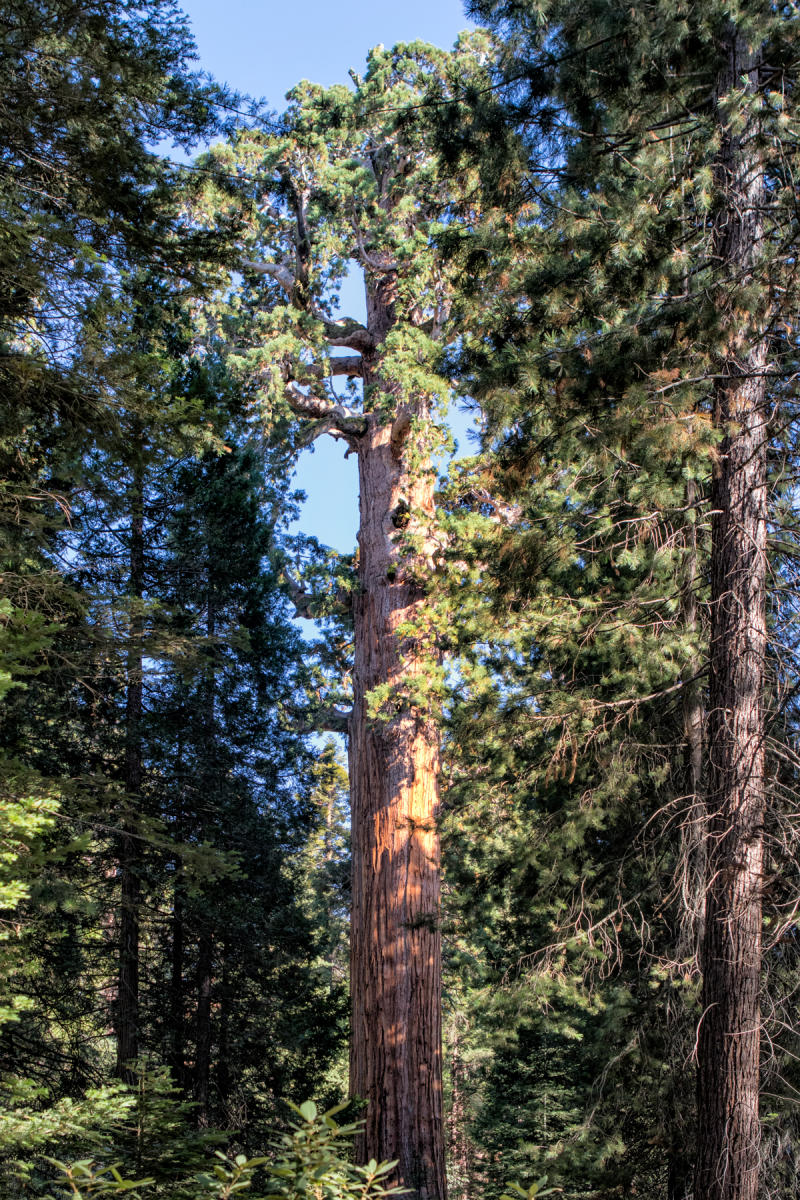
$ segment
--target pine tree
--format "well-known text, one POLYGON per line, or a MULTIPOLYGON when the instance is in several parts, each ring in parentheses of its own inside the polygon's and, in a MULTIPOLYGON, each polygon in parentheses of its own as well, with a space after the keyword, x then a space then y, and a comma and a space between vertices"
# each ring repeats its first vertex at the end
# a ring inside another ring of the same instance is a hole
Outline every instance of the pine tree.
MULTIPOLYGON (((675 946, 685 954, 700 938, 704 996, 699 1012, 699 1115, 695 1197, 752 1196, 758 1186, 757 1080, 759 1068, 760 869, 764 824, 777 835, 782 801, 764 794, 765 710, 775 686, 764 669, 772 653, 764 623, 769 445, 781 472, 783 430, 795 417, 785 384, 794 369, 795 350, 779 324, 792 321, 796 300, 791 243, 795 217, 786 184, 786 163, 792 152, 794 18, 761 4, 728 5, 480 4, 472 9, 504 35, 505 45, 498 85, 503 101, 465 133, 479 148, 486 129, 504 124, 520 131, 516 161, 486 153, 484 178, 493 185, 496 211, 521 153, 528 166, 518 181, 517 220, 504 238, 486 223, 473 240, 473 263, 492 253, 493 278, 516 299, 496 305, 476 358, 476 386, 486 389, 495 430, 511 429, 504 452, 513 494, 548 460, 569 465, 552 480, 570 508, 585 504, 589 525, 575 562, 585 571, 597 542, 618 540, 614 571, 634 570, 634 600, 615 609, 640 640, 648 604, 658 636, 652 693, 619 672, 599 678, 617 685, 610 706, 633 716, 661 703, 669 686, 682 696, 684 783, 673 808, 683 829, 674 867, 688 913, 675 917, 675 946), (644 548, 650 539, 674 558, 648 603, 644 548), (568 479, 591 479, 582 462, 607 453, 605 482, 576 498, 568 479), (708 559, 690 527, 711 505, 713 518, 708 559), (617 481, 623 505, 603 503, 617 481), (707 609, 699 608, 704 578, 711 578, 707 609), (555 435, 562 443, 552 454, 545 440, 555 435), (747 737, 732 734, 737 721, 748 727, 747 737)), ((525 510, 530 532, 509 552, 534 570, 551 504, 525 510)), ((591 707, 554 753, 582 762, 586 735, 597 741, 591 707)), ((683 1196, 690 1185, 685 1164, 670 1176, 671 1196, 683 1196)))

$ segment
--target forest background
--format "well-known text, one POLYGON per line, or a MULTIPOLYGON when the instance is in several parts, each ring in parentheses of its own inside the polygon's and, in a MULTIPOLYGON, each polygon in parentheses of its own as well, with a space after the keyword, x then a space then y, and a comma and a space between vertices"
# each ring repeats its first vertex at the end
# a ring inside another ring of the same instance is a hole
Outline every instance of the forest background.
POLYGON ((12 0, 0 21, 2 485, 0 925, 0 1175, 6 1196, 270 1196, 379 1197, 398 1185, 429 1199, 517 1194, 715 1200, 797 1196, 796 281, 797 11, 768 4, 522 0, 457 7, 279 12, 187 8, 200 39, 169 0, 12 0))

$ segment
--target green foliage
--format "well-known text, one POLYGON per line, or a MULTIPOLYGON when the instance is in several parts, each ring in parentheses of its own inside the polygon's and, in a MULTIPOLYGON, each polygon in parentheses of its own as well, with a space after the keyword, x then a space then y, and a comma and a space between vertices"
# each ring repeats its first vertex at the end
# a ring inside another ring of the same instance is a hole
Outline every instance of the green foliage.
POLYGON ((169 1196, 171 1200, 191 1200, 193 1176, 222 1138, 216 1132, 196 1129, 194 1106, 183 1100, 164 1069, 155 1069, 142 1063, 137 1071, 135 1089, 119 1083, 89 1089, 79 1098, 64 1097, 53 1102, 49 1089, 21 1081, 11 1081, 3 1087, 5 1110, 0 1118, 0 1175, 7 1195, 44 1195, 52 1184, 52 1166, 62 1170, 67 1195, 73 1184, 88 1195, 111 1193, 134 1174, 139 1182, 125 1187, 144 1187, 143 1175, 155 1195, 169 1196), (52 1156, 58 1152, 60 1159, 56 1164, 52 1156))
POLYGON ((345 397, 355 429, 360 413, 377 412, 392 420, 400 403, 411 405, 418 416, 408 450, 415 468, 430 469, 430 457, 448 441, 442 420, 451 389, 440 370, 442 343, 448 336, 444 319, 456 281, 435 240, 466 180, 440 172, 429 114, 466 77, 481 77, 488 47, 483 33, 462 36, 453 53, 418 43, 371 51, 364 76, 354 76, 354 90, 338 85, 327 90, 304 81, 291 91, 289 108, 268 131, 244 130, 228 145, 216 147, 203 166, 220 181, 204 195, 205 211, 244 213, 239 252, 247 265, 244 284, 203 311, 210 328, 224 328, 231 341, 230 363, 253 398, 268 429, 286 436, 298 448, 322 431, 324 420, 297 428, 286 385, 289 378, 320 403, 342 404, 332 373, 331 343, 346 346, 348 333, 362 329, 358 321, 338 311, 341 283, 354 264, 375 282, 388 264, 392 274, 394 326, 380 334, 380 369, 364 389, 351 377, 345 397), (232 189, 234 176, 247 182, 232 189))
POLYGON ((306 743, 295 721, 349 698, 350 613, 358 562, 285 532, 296 505, 287 482, 295 454, 330 423, 292 408, 289 396, 341 408, 339 433, 359 432, 367 415, 388 423, 413 399, 406 454, 411 472, 429 472, 449 443, 443 416, 454 385, 482 409, 484 452, 452 470, 427 554, 418 516, 404 497, 395 514, 396 537, 431 602, 424 627, 401 630, 456 661, 370 694, 370 716, 393 715, 398 704, 445 716, 447 785, 441 819, 447 874, 444 921, 459 1189, 501 1199, 661 1193, 685 1180, 692 1151, 692 1050, 697 1011, 697 878, 686 724, 706 698, 709 480, 719 448, 711 407, 731 332, 757 319, 770 326, 773 561, 769 935, 764 982, 771 1057, 765 1065, 765 1185, 789 1194, 797 1080, 795 908, 796 900, 796 473, 797 17, 779 6, 646 0, 475 0, 471 10, 498 33, 472 32, 449 53, 418 43, 373 51, 352 87, 300 83, 269 127, 241 129, 203 158, 194 185, 148 148, 165 133, 184 144, 213 131, 219 93, 187 69, 192 39, 173 4, 10 2, 0 34, 4 175, 0 187, 0 785, 1 1179, 8 1195, 224 1198, 375 1200, 390 1194, 391 1164, 350 1165, 346 1145, 356 1127, 304 1103, 267 1157, 250 1155, 287 1093, 343 1092, 348 876, 346 777, 336 748, 306 743), (721 205, 717 126, 742 130, 753 110, 770 199, 760 278, 724 278, 711 234, 721 205), (134 838, 142 1061, 134 1090, 111 1083, 124 832, 134 838), (371 356, 366 384, 335 373, 335 350, 365 331, 339 309, 342 283, 355 264, 371 282, 393 276, 394 326, 371 356), (733 17, 769 63, 760 91, 715 95, 719 31, 733 17), (292 627, 285 579, 294 562, 328 636, 312 656, 292 627), (145 533, 143 576, 129 567, 135 518, 145 533), (126 704, 139 672, 143 711, 131 722, 126 704), (131 750, 140 756, 141 786, 126 788, 131 750), (548 1172, 528 1187, 503 1181, 548 1172))
POLYGON ((174 1176, 164 1191, 157 1178, 126 1178, 123 1162, 105 1166, 96 1159, 83 1159, 67 1163, 47 1157, 44 1161, 59 1174, 55 1192, 48 1191, 42 1200, 55 1200, 66 1196, 82 1199, 130 1193, 132 1200, 147 1200, 147 1196, 165 1195, 172 1200, 226 1200, 245 1191, 256 1200, 380 1200, 401 1190, 386 1183, 395 1164, 371 1162, 360 1168, 349 1161, 350 1144, 358 1124, 339 1125, 334 1119, 345 1106, 340 1105, 321 1113, 312 1101, 298 1105, 289 1104, 297 1119, 289 1122, 288 1130, 275 1142, 273 1154, 257 1156, 216 1152, 213 1164, 189 1177, 174 1176))
POLYGON ((563 1189, 553 1188, 545 1189, 544 1186, 547 1182, 547 1177, 544 1176, 525 1188, 516 1183, 507 1184, 508 1192, 501 1195, 500 1200, 520 1200, 520 1198, 526 1198, 526 1200, 533 1200, 534 1197, 553 1195, 561 1191, 563 1189))
POLYGON ((44 1090, 27 1081, 11 1080, 3 1085, 4 1108, 0 1121, 0 1153, 5 1157, 12 1156, 19 1161, 16 1166, 27 1177, 31 1172, 22 1159, 51 1146, 104 1144, 110 1133, 131 1114, 135 1107, 135 1098, 120 1084, 90 1089, 78 1100, 66 1097, 46 1108, 41 1107, 44 1090))
POLYGON ((55 1159, 47 1159, 47 1161, 58 1173, 55 1192, 48 1193, 44 1200, 59 1200, 63 1197, 70 1197, 76 1200, 87 1200, 91 1197, 103 1197, 119 1195, 125 1193, 131 1196, 131 1200, 140 1200, 141 1189, 148 1187, 153 1180, 145 1179, 134 1181, 124 1179, 117 1166, 101 1166, 91 1159, 80 1160, 67 1164, 55 1159))
POLYGON ((347 1106, 340 1105, 321 1113, 311 1100, 299 1106, 289 1104, 297 1119, 289 1122, 289 1130, 274 1143, 275 1155, 249 1161, 242 1155, 215 1169, 215 1176, 203 1177, 210 1187, 218 1187, 211 1194, 223 1199, 248 1185, 259 1167, 264 1167, 264 1181, 256 1181, 256 1188, 263 1200, 378 1200, 382 1197, 397 1194, 400 1189, 386 1185, 394 1164, 371 1161, 364 1166, 352 1165, 348 1159, 349 1143, 358 1128, 358 1124, 339 1125, 334 1118, 347 1106))
MULTIPOLYGON (((797 22, 787 11, 760 4, 698 4, 479 0, 470 9, 502 38, 494 91, 478 98, 459 131, 442 134, 445 151, 481 162, 482 218, 451 244, 464 265, 464 391, 482 402, 485 456, 463 469, 447 498, 449 528, 462 540, 448 571, 450 612, 463 613, 465 652, 450 707, 455 764, 444 827, 458 949, 474 970, 471 1115, 473 1137, 489 1156, 527 1157, 576 1194, 639 1192, 682 1194, 691 1173, 693 1122, 692 1044, 698 1013, 697 919, 704 885, 698 801, 704 783, 690 774, 689 728, 696 717, 702 730, 708 659, 709 486, 719 440, 711 409, 730 345, 750 323, 778 322, 770 347, 774 384, 774 512, 787 517, 780 481, 794 452, 795 400, 796 342, 779 331, 780 316, 798 307, 793 254, 797 213, 784 188, 786 159, 797 149, 784 117, 795 101, 797 22), (724 208, 726 183, 719 168, 719 121, 740 130, 746 108, 757 110, 759 152, 769 180, 771 234, 759 249, 758 278, 731 278, 715 249, 714 222, 724 208), (771 68, 756 95, 743 84, 718 98, 721 34, 733 19, 747 44, 763 46, 771 68), (544 1098, 559 1114, 543 1129, 544 1098)), ((775 657, 796 671, 796 639, 778 639, 783 604, 796 613, 796 565, 774 580, 775 657)), ((777 834, 783 800, 781 784, 773 792, 775 855, 784 863, 786 833, 777 834)), ((784 1135, 795 1125, 786 1105, 784 1135)))

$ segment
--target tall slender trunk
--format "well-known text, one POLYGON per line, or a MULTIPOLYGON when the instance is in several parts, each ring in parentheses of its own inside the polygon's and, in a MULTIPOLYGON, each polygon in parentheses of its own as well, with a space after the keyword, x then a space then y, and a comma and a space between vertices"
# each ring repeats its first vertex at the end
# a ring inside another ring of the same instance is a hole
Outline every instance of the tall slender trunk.
MULTIPOLYGON (((682 696, 684 759, 685 816, 681 828, 680 861, 680 906, 678 917, 677 957, 683 971, 685 962, 695 971, 704 934, 706 891, 707 837, 707 814, 703 786, 705 710, 699 658, 688 662, 682 696)), ((683 985, 670 993, 666 1011, 672 1075, 675 1082, 670 1119, 670 1143, 667 1158, 667 1200, 686 1200, 691 1197, 694 1162, 692 1129, 693 1113, 686 1103, 687 1097, 682 1086, 685 1076, 686 1049, 684 1040, 688 1018, 683 985)), ((700 574, 698 556, 696 519, 689 528, 685 556, 681 600, 681 619, 684 632, 694 637, 698 631, 697 587, 700 574)), ((686 509, 693 510, 698 498, 696 483, 689 479, 686 490, 686 509)))
POLYGON ((173 896, 173 911, 171 925, 170 975, 169 994, 170 1029, 169 1034, 169 1063, 176 1086, 183 1088, 185 1081, 185 1002, 183 969, 185 945, 185 902, 184 891, 180 876, 181 865, 179 859, 176 864, 176 878, 173 896))
POLYGON ((223 939, 221 947, 221 968, 219 992, 219 1027, 218 1051, 215 1076, 218 1101, 223 1112, 227 1107, 230 1098, 232 1076, 230 1064, 230 1015, 231 1011, 230 956, 228 941, 223 939))
MULTIPOLYGON (((186 1082, 185 1047, 185 1019, 186 1003, 184 983, 184 961, 186 934, 185 925, 186 896, 183 875, 183 860, 177 854, 174 865, 173 906, 171 926, 169 1001, 168 1061, 175 1085, 183 1090, 186 1082)), ((174 839, 179 846, 184 836, 183 790, 184 758, 184 746, 183 729, 179 726, 177 756, 177 786, 174 817, 174 839)))
MULTIPOLYGON (((425 593, 418 577, 419 553, 404 556, 404 535, 413 531, 424 543, 424 525, 433 512, 433 473, 410 461, 416 446, 409 416, 394 393, 395 422, 370 408, 366 431, 358 440, 360 507, 358 590, 354 602, 354 699, 349 750, 352 818, 351 1017, 350 1094, 367 1099, 364 1131, 355 1148, 359 1158, 397 1159, 396 1181, 426 1200, 443 1200, 445 1194, 441 1030, 440 856, 437 829, 439 746, 437 727, 407 695, 426 673, 426 658, 418 638, 400 628, 419 622, 425 593), (369 714, 368 695, 383 684, 393 690, 380 715, 369 714)), ((367 290, 369 330, 380 343, 393 325, 393 278, 389 273, 367 290)), ((380 377, 378 357, 365 371, 365 388, 393 391, 380 377)))
MULTIPOLYGON (((698 1148, 694 1200, 757 1200, 759 1161, 759 1087, 763 829, 765 805, 762 696, 766 645, 766 343, 758 319, 737 312, 735 303, 722 306, 721 317, 731 332, 716 394, 715 423, 723 434, 712 482, 711 645, 710 660, 708 818, 708 879, 702 965, 704 976, 698 1047, 698 1148)), ((726 202, 717 223, 716 250, 724 285, 734 292, 751 281, 760 252, 764 190, 762 170, 754 143, 754 121, 748 119, 741 133, 722 126, 716 177, 726 202)), ((758 59, 734 28, 727 33, 727 64, 719 78, 718 96, 724 96, 748 79, 752 90, 757 86, 758 59)))
MULTIPOLYGON (((212 1035, 211 1020, 211 1002, 213 983, 213 932, 208 911, 203 916, 198 947, 197 994, 194 1084, 194 1098, 197 1104, 197 1122, 201 1127, 209 1125, 210 1076, 212 1035)), ((204 776, 204 791, 207 802, 213 804, 216 787, 216 725, 215 721, 216 659, 214 640, 216 636, 216 598, 213 562, 213 545, 210 536, 207 545, 207 601, 206 634, 209 643, 204 684, 204 721, 206 733, 204 776)))
POLYGON ((475 1189, 473 1162, 474 1150, 467 1131, 468 1117, 467 1081, 468 1069, 461 1052, 460 1025, 459 1014, 454 1013, 449 1037, 450 1055, 451 1100, 447 1123, 449 1157, 451 1165, 451 1191, 462 1200, 468 1200, 475 1189))
POLYGON ((213 976, 213 938, 210 932, 204 931, 200 937, 198 947, 196 1030, 194 1088, 194 1096, 197 1106, 197 1124, 205 1128, 209 1123, 210 1073, 212 1036, 211 1025, 211 1007, 213 976))
MULTIPOLYGON (((683 690, 684 763, 687 798, 686 816, 682 829, 681 862, 682 884, 682 925, 679 942, 679 956, 695 961, 703 938, 705 921, 707 840, 706 807, 703 790, 704 724, 705 720, 703 694, 698 661, 689 664, 689 676, 683 690)), ((690 526, 686 557, 681 609, 682 622, 685 632, 695 637, 698 629, 697 590, 699 572, 696 519, 690 526)), ((687 508, 693 508, 697 501, 697 490, 694 480, 687 483, 686 498, 687 508)))
MULTIPOLYGON (((118 854, 121 883, 118 974, 116 1013, 117 1075, 130 1084, 135 1078, 130 1066, 139 1054, 139 1002, 141 870, 141 854, 135 819, 128 815, 123 819, 118 854)), ((136 465, 131 492, 131 514, 129 560, 129 592, 131 607, 126 686, 124 783, 129 805, 141 796, 142 778, 143 655, 142 638, 144 626, 142 607, 144 588, 144 479, 142 465, 136 465)))

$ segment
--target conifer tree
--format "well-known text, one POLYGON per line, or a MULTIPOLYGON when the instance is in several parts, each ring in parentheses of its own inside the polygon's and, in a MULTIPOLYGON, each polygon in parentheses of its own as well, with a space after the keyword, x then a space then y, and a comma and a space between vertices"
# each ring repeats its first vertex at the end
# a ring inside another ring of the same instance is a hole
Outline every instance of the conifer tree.
MULTIPOLYGON (((313 930, 298 903, 301 850, 310 817, 304 802, 306 757, 279 712, 298 686, 298 648, 278 581, 274 526, 282 519, 284 488, 254 481, 264 468, 263 454, 228 453, 229 473, 199 509, 213 525, 227 504, 240 528, 215 533, 217 564, 235 549, 240 575, 223 581, 212 634, 168 620, 165 606, 175 600, 167 534, 176 478, 218 471, 227 392, 220 375, 210 385, 186 338, 186 294, 224 239, 196 232, 174 192, 180 173, 150 148, 166 135, 186 145, 215 130, 222 90, 202 84, 187 66, 193 45, 174 4, 11 4, 0 23, 4 85, 0 341, 3 600, 1 617, 4 654, 2 871, 2 1141, 4 1187, 17 1172, 8 1155, 56 1143, 79 1154, 102 1127, 134 1169, 142 1164, 149 1094, 173 1145, 154 1172, 171 1194, 183 1194, 187 1116, 159 1072, 134 1071, 131 1059, 167 1048, 190 1076, 177 1044, 187 1017, 187 977, 205 985, 206 1018, 191 1025, 211 1055, 206 1072, 193 1065, 208 1118, 235 1122, 236 1102, 270 1115, 285 1089, 308 1095, 338 1042, 341 992, 318 970, 313 930), (219 674, 212 689, 193 689, 186 733, 208 718, 210 691, 219 720, 203 760, 224 802, 214 820, 195 808, 179 846, 169 845, 175 821, 168 766, 178 776, 157 725, 164 673, 184 697, 196 663, 219 674), (165 910, 177 877, 187 915, 183 953, 164 936, 165 910), (139 1086, 138 1136, 119 1127, 131 1105, 122 1086, 103 1084, 113 1070, 139 1086), (164 976, 173 984, 172 1029, 164 1019, 164 976), (296 1027, 279 996, 292 995, 302 1013, 296 1027), (211 925, 206 980, 199 961, 211 925)), ((29 1161, 24 1187, 38 1179, 29 1161)))
POLYGON ((354 90, 300 85, 290 96, 290 108, 269 133, 245 135, 217 160, 232 174, 245 175, 254 210, 250 236, 243 244, 243 269, 251 281, 239 302, 242 315, 253 312, 250 330, 239 320, 237 337, 253 346, 240 360, 262 382, 271 417, 293 415, 301 420, 300 442, 329 433, 357 457, 361 516, 356 569, 350 591, 354 637, 352 712, 317 715, 320 727, 331 722, 348 732, 352 823, 351 1006, 350 1093, 367 1100, 365 1132, 356 1154, 398 1160, 397 1178, 424 1197, 441 1198, 445 1189, 442 1133, 438 807, 439 744, 431 700, 438 649, 425 621, 425 598, 438 553, 433 529, 435 466, 448 387, 435 368, 444 340, 452 284, 432 241, 461 182, 439 176, 424 102, 428 91, 451 95, 456 76, 479 72, 485 39, 463 40, 452 56, 421 44, 373 51, 364 77, 354 76, 354 90), (364 274, 366 321, 336 315, 337 289, 351 262, 364 274), (351 380, 344 397, 334 390, 335 378, 351 380))
POLYGON ((284 483, 264 448, 251 441, 237 448, 231 427, 227 452, 179 465, 172 481, 164 553, 158 569, 169 653, 148 721, 154 760, 155 786, 164 820, 173 836, 171 870, 165 880, 172 919, 158 934, 161 964, 146 988, 151 1038, 173 1061, 176 1078, 194 1095, 201 1123, 229 1125, 246 1109, 249 1138, 277 1111, 279 1097, 313 1091, 341 1037, 342 985, 333 985, 316 963, 316 930, 301 909, 301 850, 315 814, 304 796, 311 788, 312 762, 287 717, 295 708, 304 683, 300 639, 289 621, 289 601, 279 576, 282 559, 279 530, 269 522, 282 512, 284 483), (222 855, 222 871, 192 863, 193 848, 222 855), (169 980, 170 1009, 162 1008, 165 977, 169 980))
MULTIPOLYGON (((65 828, 87 797, 84 773, 89 764, 78 748, 85 730, 76 714, 76 695, 87 681, 87 644, 92 642, 86 595, 60 557, 86 454, 115 427, 115 398, 81 361, 80 344, 89 306, 117 288, 123 269, 143 260, 179 263, 181 213, 168 193, 175 173, 151 148, 165 134, 187 144, 218 127, 216 106, 224 92, 204 84, 189 68, 193 44, 173 5, 156 2, 136 11, 126 4, 10 3, 0 20, 3 170, 0 194, 0 492, 2 508, 3 606, 7 640, 18 647, 16 685, 2 716, 4 786, 23 803, 22 787, 32 807, 31 820, 62 803, 62 812, 43 838, 30 845, 30 904, 20 903, 19 924, 33 933, 30 954, 12 955, 17 990, 39 992, 41 1003, 29 1008, 26 1027, 9 1031, 11 1072, 31 1067, 59 1089, 67 1078, 73 1088, 86 1078, 85 1031, 94 1005, 79 979, 86 962, 80 944, 91 918, 85 890, 86 829, 65 828), (49 1007, 64 1020, 42 1019, 49 1007)), ((98 702, 93 715, 102 723, 103 705, 98 702)))
MULTIPOLYGON (((609 452, 607 484, 620 479, 634 505, 629 513, 587 495, 588 536, 606 539, 615 525, 628 567, 643 564, 635 541, 669 547, 675 561, 652 615, 661 623, 659 683, 651 694, 618 676, 618 705, 631 713, 661 702, 671 685, 681 697, 686 784, 677 795, 684 880, 701 880, 678 893, 693 911, 676 940, 685 954, 699 938, 704 997, 696 1016, 699 1032, 698 1137, 694 1197, 754 1197, 758 1184, 759 941, 762 924, 762 841, 766 824, 774 854, 781 856, 781 801, 765 794, 766 705, 776 683, 768 675, 765 583, 769 445, 778 448, 795 412, 785 386, 794 369, 795 349, 780 324, 793 321, 797 298, 792 254, 795 216, 785 166, 793 151, 795 18, 758 2, 730 9, 729 5, 475 4, 472 10, 505 36, 501 76, 506 125, 519 130, 528 166, 518 182, 519 219, 507 238, 474 238, 475 263, 488 246, 510 276, 514 302, 488 328, 479 357, 479 382, 493 394, 498 427, 512 427, 506 450, 518 480, 542 461, 542 437, 569 435, 575 479, 587 478, 581 464, 587 450, 609 452), (713 510, 708 560, 701 559, 687 518, 701 515, 713 510), (670 609, 680 616, 672 685, 665 670, 670 609), (630 453, 645 419, 650 425, 650 456, 630 453), (704 577, 711 581, 707 607, 698 620, 704 577)), ((674 1196, 687 1194, 691 1172, 684 1169, 669 1184, 674 1196)), ((636 604, 646 602, 647 575, 638 573, 636 604)), ((576 559, 583 569, 592 562, 588 540, 576 559)), ((492 155, 485 155, 485 178, 492 178, 492 155)), ((477 120, 476 138, 485 137, 486 121, 477 120)), ((487 125, 504 123, 496 106, 487 125)))

